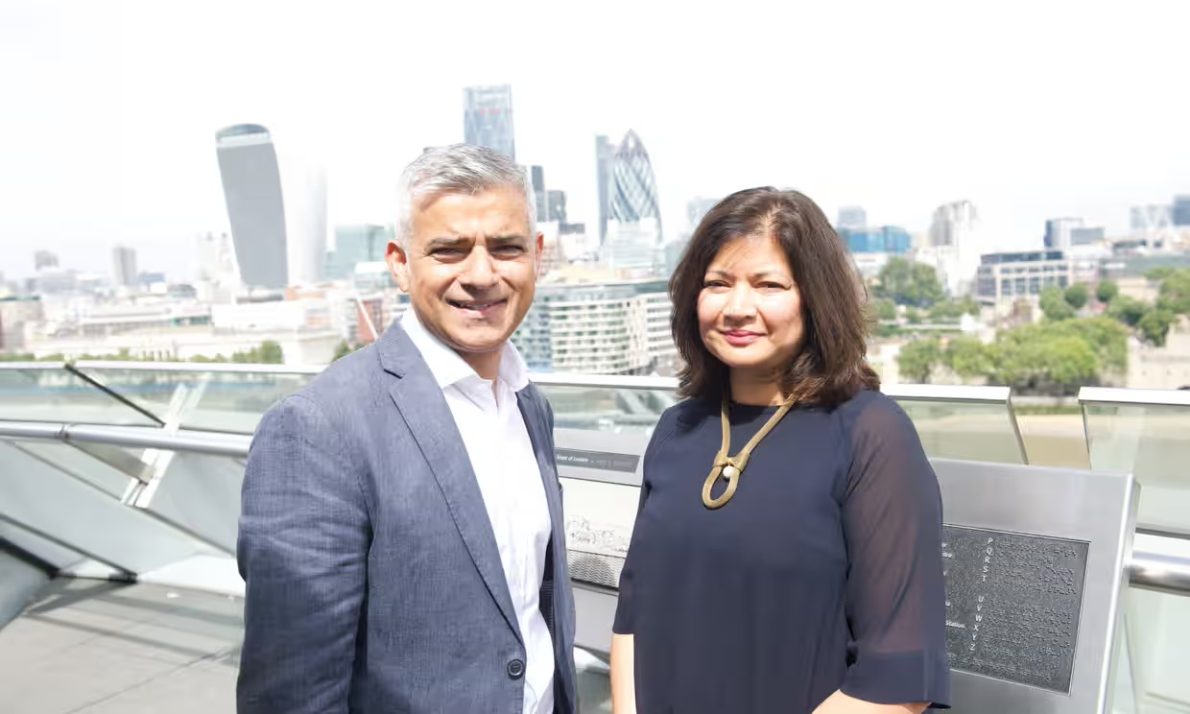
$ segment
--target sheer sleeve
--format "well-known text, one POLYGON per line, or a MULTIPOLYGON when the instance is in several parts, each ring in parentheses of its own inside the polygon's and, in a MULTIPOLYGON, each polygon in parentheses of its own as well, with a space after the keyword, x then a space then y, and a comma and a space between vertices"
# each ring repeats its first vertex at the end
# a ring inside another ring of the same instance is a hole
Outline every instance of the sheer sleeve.
MULTIPOLYGON (((639 530, 634 524, 633 534, 620 577, 617 607, 613 624, 613 634, 634 634, 634 562, 633 553, 639 530)), ((662 415, 646 449, 643 458, 643 475, 636 519, 639 520, 649 494, 649 479, 651 458, 661 443, 669 437, 673 430, 673 412, 675 408, 672 407, 662 415)))
POLYGON ((945 590, 941 552, 941 498, 937 479, 926 457, 917 434, 907 415, 890 399, 878 393, 862 394, 848 434, 852 458, 847 474, 843 519, 849 559, 846 605, 853 659, 841 688, 844 693, 863 700, 885 704, 927 702, 938 708, 947 708, 950 694, 945 628, 945 590))

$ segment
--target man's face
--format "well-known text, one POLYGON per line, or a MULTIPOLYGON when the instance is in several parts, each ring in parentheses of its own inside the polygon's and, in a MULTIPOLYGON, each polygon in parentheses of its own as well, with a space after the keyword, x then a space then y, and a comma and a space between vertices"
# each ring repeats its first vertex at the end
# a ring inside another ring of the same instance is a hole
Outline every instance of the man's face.
POLYGON ((524 196, 515 189, 498 188, 475 194, 442 194, 414 207, 411 223, 412 233, 407 247, 389 243, 386 259, 400 288, 409 294, 416 313, 427 329, 466 359, 498 351, 523 319, 533 299, 543 243, 542 234, 531 235, 524 196))

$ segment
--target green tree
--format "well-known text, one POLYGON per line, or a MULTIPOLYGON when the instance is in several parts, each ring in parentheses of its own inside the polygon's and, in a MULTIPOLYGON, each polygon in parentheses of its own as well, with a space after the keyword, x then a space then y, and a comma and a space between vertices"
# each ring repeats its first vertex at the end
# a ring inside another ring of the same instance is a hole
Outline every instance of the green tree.
POLYGON ((1164 279, 1161 284, 1159 290, 1158 307, 1176 314, 1190 314, 1190 269, 1184 269, 1175 272, 1171 271, 1164 279))
POLYGON ((1114 281, 1108 280, 1103 280, 1098 283, 1096 290, 1096 298, 1101 303, 1107 304, 1112 302, 1118 294, 1118 286, 1114 281))
POLYGON ((988 376, 992 373, 994 366, 991 351, 975 337, 959 337, 949 341, 942 355, 942 362, 959 376, 965 379, 988 376))
POLYGON ((979 315, 980 306, 971 296, 966 296, 960 299, 948 299, 937 302, 929 309, 929 317, 931 322, 958 322, 964 314, 979 315))
POLYGON ((1031 326, 1058 336, 1067 336, 1081 338, 1093 349, 1102 368, 1107 371, 1122 374, 1127 370, 1127 346, 1128 330, 1118 322, 1110 318, 1099 316, 1097 317, 1069 320, 1052 325, 1040 326, 1031 326))
POLYGON ((332 360, 333 361, 337 360, 363 347, 363 344, 351 345, 345 340, 339 343, 336 347, 332 360))
POLYGON ((260 363, 269 364, 281 364, 284 360, 283 350, 278 342, 270 340, 264 340, 258 348, 258 357, 260 363))
POLYGON ((1055 286, 1049 286, 1042 291, 1039 298, 1039 304, 1046 318, 1051 321, 1060 321, 1075 318, 1075 310, 1066 302, 1062 288, 1055 286))
POLYGON ((1176 319, 1176 315, 1164 309, 1156 309, 1146 313, 1138 322, 1137 327, 1147 341, 1159 347, 1164 346, 1170 328, 1176 319))
POLYGON ((1015 391, 1067 395, 1076 393, 1081 386, 1097 383, 1100 365, 1093 349, 1082 338, 1043 333, 1036 339, 1022 340, 1016 339, 997 342, 993 380, 1009 386, 1015 391))
POLYGON ((1067 288, 1064 294, 1065 302, 1072 308, 1077 311, 1086 305, 1089 299, 1089 291, 1086 285, 1082 283, 1075 283, 1067 288))
POLYGON ((1111 301, 1107 314, 1111 317, 1131 327, 1135 327, 1152 308, 1146 303, 1126 295, 1120 295, 1111 301))
POLYGON ((933 267, 919 263, 912 263, 904 258, 894 257, 882 268, 878 276, 878 284, 875 290, 877 297, 890 299, 897 304, 921 307, 928 307, 943 298, 943 290, 933 267))
POLYGON ((903 345, 897 358, 899 370, 905 379, 914 383, 927 384, 935 366, 941 362, 942 356, 941 346, 936 338, 913 341, 903 345))
POLYGON ((874 312, 879 320, 895 320, 897 316, 896 305, 891 299, 881 298, 873 301, 874 312))
POLYGON ((1171 266, 1158 266, 1148 270, 1145 274, 1145 278, 1154 282, 1161 282, 1177 271, 1171 266))

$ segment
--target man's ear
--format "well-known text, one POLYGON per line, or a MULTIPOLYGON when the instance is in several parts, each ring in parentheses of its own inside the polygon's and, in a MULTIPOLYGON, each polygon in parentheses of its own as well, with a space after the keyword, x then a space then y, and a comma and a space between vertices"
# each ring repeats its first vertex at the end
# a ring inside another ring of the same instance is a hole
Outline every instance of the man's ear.
POLYGON ((409 293, 409 257, 407 251, 395 239, 387 244, 385 260, 392 276, 400 289, 404 292, 409 293))

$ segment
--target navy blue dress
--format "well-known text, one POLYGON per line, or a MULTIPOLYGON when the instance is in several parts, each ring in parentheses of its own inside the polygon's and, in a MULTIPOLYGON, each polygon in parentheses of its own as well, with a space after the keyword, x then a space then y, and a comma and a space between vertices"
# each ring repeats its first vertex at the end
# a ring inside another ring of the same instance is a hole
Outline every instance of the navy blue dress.
MULTIPOLYGON (((717 511, 704 507, 700 493, 721 441, 720 405, 689 399, 663 413, 645 455, 641 502, 621 580, 614 632, 634 635, 636 703, 641 714, 810 712, 837 689, 862 700, 888 704, 925 701, 943 708, 949 700, 949 674, 945 644, 945 598, 941 549, 941 502, 938 484, 913 425, 897 404, 881 393, 866 390, 834 408, 800 407, 790 412, 754 450, 733 499, 717 511)), ((735 455, 777 408, 732 404, 731 454, 735 455)))

